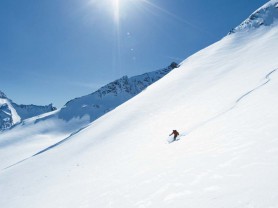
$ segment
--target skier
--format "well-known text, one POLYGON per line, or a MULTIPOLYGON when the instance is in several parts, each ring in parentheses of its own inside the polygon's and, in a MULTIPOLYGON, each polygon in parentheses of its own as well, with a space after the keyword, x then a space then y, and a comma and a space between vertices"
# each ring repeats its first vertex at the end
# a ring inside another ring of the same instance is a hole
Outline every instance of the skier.
POLYGON ((179 134, 180 133, 176 130, 172 130, 174 131, 168 136, 174 135, 174 140, 172 141, 176 141, 176 139, 179 134))

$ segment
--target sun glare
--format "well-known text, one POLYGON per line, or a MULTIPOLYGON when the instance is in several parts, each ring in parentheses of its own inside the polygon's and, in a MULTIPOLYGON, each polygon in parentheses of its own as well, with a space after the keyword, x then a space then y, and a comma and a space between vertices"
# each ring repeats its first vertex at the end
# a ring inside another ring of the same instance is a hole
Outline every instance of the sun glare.
POLYGON ((120 15, 120 1, 122 0, 111 0, 112 2, 111 1, 113 11, 114 13, 114 19, 117 24, 119 23, 120 15))
POLYGON ((130 8, 134 7, 134 3, 142 1, 143 0, 86 0, 87 4, 89 7, 90 8, 98 9, 100 11, 104 11, 104 13, 108 12, 112 17, 114 21, 117 25, 120 24, 120 19, 122 18, 123 14, 123 12, 127 13, 128 12, 130 8))

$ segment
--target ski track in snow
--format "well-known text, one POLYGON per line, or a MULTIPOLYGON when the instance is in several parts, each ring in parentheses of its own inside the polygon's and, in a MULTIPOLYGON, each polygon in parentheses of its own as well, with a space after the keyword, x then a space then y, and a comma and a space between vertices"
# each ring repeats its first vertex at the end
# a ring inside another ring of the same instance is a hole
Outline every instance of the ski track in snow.
POLYGON ((201 127, 216 119, 225 114, 229 112, 235 108, 240 102, 241 101, 249 95, 255 91, 259 89, 270 82, 271 80, 270 76, 278 70, 278 68, 276 68, 268 73, 265 77, 266 81, 258 86, 247 92, 238 98, 232 106, 226 110, 202 122, 194 127, 190 130, 182 133, 182 136, 186 136, 195 131, 201 127))
MULTIPOLYGON (((259 89, 270 82, 271 80, 270 76, 278 70, 278 67, 270 72, 265 76, 266 81, 258 86, 247 92, 241 96, 235 101, 234 105, 229 108, 223 112, 220 113, 213 117, 206 120, 194 127, 189 131, 188 132, 184 132, 179 136, 186 136, 212 121, 229 112, 235 108, 242 100, 255 91, 259 89)), ((80 129, 73 133, 69 136, 62 140, 42 150, 36 153, 31 156, 9 166, 1 170, 3 171, 21 163, 38 155, 48 151, 66 142, 71 139, 71 137, 78 133, 89 126, 89 125, 80 129)))

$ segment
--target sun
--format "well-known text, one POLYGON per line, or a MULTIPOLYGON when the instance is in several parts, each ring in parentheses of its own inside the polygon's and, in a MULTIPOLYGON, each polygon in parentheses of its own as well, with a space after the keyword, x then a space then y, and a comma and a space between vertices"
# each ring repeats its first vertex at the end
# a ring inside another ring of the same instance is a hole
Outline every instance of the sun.
POLYGON ((126 6, 128 0, 86 0, 89 10, 90 8, 97 9, 100 11, 102 11, 105 13, 107 12, 111 14, 109 15, 112 15, 115 22, 119 23, 120 19, 120 11, 125 4, 126 6))
POLYGON ((117 25, 120 24, 121 18, 127 14, 133 9, 139 6, 137 5, 136 7, 135 4, 144 0, 83 0, 87 2, 88 10, 92 9, 92 8, 102 12, 104 15, 105 13, 109 15, 113 18, 113 20, 117 25))
POLYGON ((140 1, 138 0, 107 0, 109 3, 110 10, 112 11, 114 20, 118 25, 123 12, 128 12, 128 11, 132 5, 133 4, 136 2, 140 1))
POLYGON ((122 0, 111 0, 112 7, 114 14, 114 19, 116 23, 119 23, 120 15, 120 1, 122 0))

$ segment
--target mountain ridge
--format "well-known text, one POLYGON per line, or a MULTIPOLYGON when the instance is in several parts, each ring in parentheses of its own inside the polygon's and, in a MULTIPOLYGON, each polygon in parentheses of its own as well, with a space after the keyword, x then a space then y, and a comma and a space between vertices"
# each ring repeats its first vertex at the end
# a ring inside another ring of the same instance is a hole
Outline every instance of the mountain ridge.
POLYGON ((174 69, 179 67, 178 63, 172 62, 168 67, 154 71, 145 73, 140 75, 133 76, 129 78, 128 76, 124 76, 116 80, 111 82, 92 93, 81 97, 75 98, 69 101, 63 106, 58 114, 59 119, 69 120, 77 117, 81 118, 87 114, 90 118, 90 122, 98 118, 123 103, 140 93, 144 90, 149 86, 163 77, 174 69))
POLYGON ((7 98, 7 97, 4 92, 3 93, 0 89, 0 98, 7 98))
POLYGON ((4 92, 0 91, 0 131, 7 130, 11 128, 15 125, 26 119, 45 113, 50 112, 56 110, 56 108, 51 104, 43 106, 34 105, 32 104, 28 105, 20 104, 20 105, 15 103, 10 99, 6 96, 4 92))
POLYGON ((229 35, 233 34, 234 33, 245 31, 249 31, 249 30, 258 28, 262 26, 269 26, 273 24, 278 17, 278 0, 271 0, 265 4, 254 12, 245 20, 239 25, 231 30, 228 34, 229 35))

